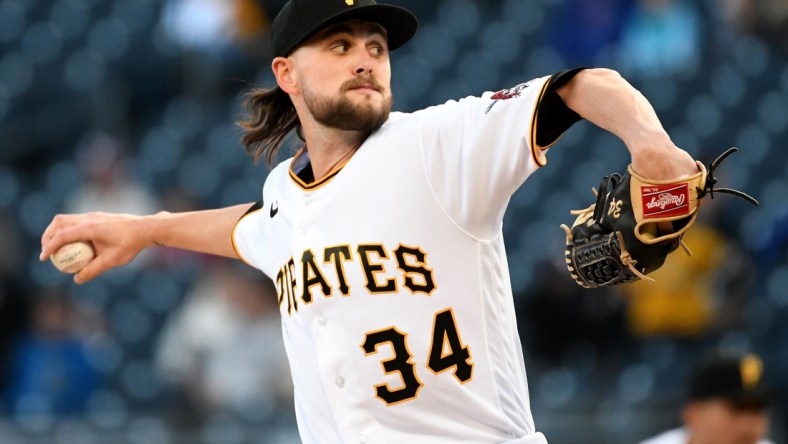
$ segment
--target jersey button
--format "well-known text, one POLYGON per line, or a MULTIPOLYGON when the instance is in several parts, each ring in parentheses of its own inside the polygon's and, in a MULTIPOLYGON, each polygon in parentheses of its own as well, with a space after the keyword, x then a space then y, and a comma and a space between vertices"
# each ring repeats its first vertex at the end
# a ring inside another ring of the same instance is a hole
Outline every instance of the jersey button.
POLYGON ((335 381, 336 386, 340 388, 343 388, 345 384, 345 379, 340 376, 341 377, 337 377, 335 381))
POLYGON ((360 435, 357 439, 357 444, 366 444, 368 441, 366 436, 364 435, 360 435))
POLYGON ((312 198, 308 196, 307 196, 303 198, 303 205, 308 206, 312 203, 312 198))
POLYGON ((327 323, 327 319, 323 316, 319 316, 317 319, 318 324, 321 326, 325 326, 327 323))

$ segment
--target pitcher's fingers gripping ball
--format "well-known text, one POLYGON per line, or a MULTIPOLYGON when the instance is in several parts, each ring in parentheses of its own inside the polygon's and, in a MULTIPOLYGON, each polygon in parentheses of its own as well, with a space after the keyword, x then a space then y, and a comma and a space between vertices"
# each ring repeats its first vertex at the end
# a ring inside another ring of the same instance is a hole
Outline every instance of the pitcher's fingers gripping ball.
POLYGON ((88 264, 95 256, 95 252, 93 246, 88 242, 84 242, 80 241, 64 245, 49 258, 56 268, 62 272, 73 274, 78 272, 88 264))
POLYGON ((694 223, 702 198, 707 194, 713 199, 714 192, 732 194, 758 206, 756 199, 740 191, 715 187, 714 169, 729 155, 738 149, 730 148, 721 155, 707 168, 698 161, 698 172, 693 176, 672 181, 651 181, 635 173, 630 166, 624 175, 612 174, 602 179, 595 203, 585 209, 573 211, 572 214, 578 216, 571 229, 563 224, 566 235, 566 263, 572 278, 580 285, 587 288, 616 285, 642 279, 649 279, 646 275, 661 267, 667 256, 681 245, 690 254, 681 237, 694 223))

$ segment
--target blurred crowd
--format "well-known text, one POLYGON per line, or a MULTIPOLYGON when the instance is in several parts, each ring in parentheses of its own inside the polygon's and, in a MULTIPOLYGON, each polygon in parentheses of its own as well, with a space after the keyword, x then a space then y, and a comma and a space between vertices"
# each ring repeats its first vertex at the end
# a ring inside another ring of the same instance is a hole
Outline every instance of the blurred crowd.
MULTIPOLYGON (((267 171, 244 156, 234 122, 240 114, 239 99, 246 87, 271 83, 268 26, 286 0, 0 0, 0 238, 6 247, 0 257, 0 434, 9 442, 97 433, 131 442, 296 442, 290 380, 272 283, 258 272, 220 259, 168 249, 150 250, 124 269, 81 287, 38 260, 38 237, 57 212, 109 211, 135 214, 202 209, 257 200, 267 171)), ((576 125, 551 151, 550 163, 514 196, 504 227, 537 426, 554 442, 583 443, 590 434, 610 443, 634 442, 679 423, 683 383, 698 354, 722 349, 762 355, 765 378, 777 391, 771 437, 788 443, 788 317, 788 119, 788 2, 781 0, 447 0, 440 1, 392 0, 420 15, 420 36, 392 58, 395 109, 408 111, 453 98, 499 89, 573 66, 607 66, 618 70, 651 100, 676 143, 707 161, 732 144, 742 148, 719 172, 722 184, 753 193, 762 203, 756 211, 723 196, 707 203, 685 240, 693 254, 676 251, 651 284, 644 282, 609 290, 580 290, 564 270, 561 223, 569 222, 569 210, 586 206, 601 175, 627 164, 626 152, 617 140, 586 124, 576 125)))

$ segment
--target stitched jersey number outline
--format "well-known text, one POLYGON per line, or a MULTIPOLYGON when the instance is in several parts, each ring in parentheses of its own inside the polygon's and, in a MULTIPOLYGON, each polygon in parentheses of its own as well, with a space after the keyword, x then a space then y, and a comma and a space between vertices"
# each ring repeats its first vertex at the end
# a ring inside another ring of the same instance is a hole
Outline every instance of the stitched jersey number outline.
MULTIPOLYGON (((402 381, 401 387, 393 390, 387 383, 375 385, 376 396, 389 405, 405 402, 416 398, 423 385, 416 373, 416 366, 407 345, 407 334, 400 331, 394 327, 384 329, 366 333, 362 348, 367 356, 378 352, 378 346, 388 343, 394 352, 393 358, 381 362, 385 374, 398 373, 402 381)), ((429 353, 427 366, 433 373, 438 374, 453 368, 453 375, 462 384, 469 381, 472 377, 473 367, 469 348, 463 345, 457 328, 452 309, 450 308, 436 313, 433 325, 432 341, 429 353)))

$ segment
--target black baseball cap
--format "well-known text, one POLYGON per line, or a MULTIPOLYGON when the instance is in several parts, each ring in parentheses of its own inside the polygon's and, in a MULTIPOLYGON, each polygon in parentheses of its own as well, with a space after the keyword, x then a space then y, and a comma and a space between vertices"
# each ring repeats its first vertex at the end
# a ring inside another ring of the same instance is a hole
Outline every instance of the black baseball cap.
POLYGON ((410 40, 415 33, 418 25, 415 15, 406 9, 396 6, 384 4, 379 4, 374 0, 289 0, 274 19, 272 26, 272 41, 274 56, 287 56, 299 45, 329 25, 351 19, 361 19, 380 24, 387 31, 389 50, 397 49, 410 40))
POLYGON ((738 355, 726 354, 715 354, 704 359, 695 369, 690 377, 688 394, 689 400, 705 400, 713 398, 721 398, 735 402, 750 402, 760 405, 767 405, 771 394, 763 377, 763 365, 761 359, 755 354, 738 355))

